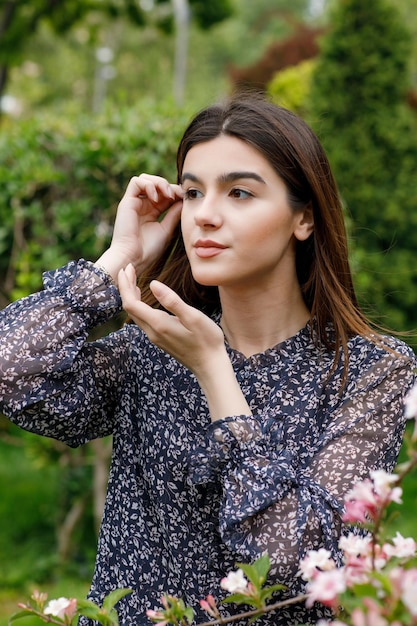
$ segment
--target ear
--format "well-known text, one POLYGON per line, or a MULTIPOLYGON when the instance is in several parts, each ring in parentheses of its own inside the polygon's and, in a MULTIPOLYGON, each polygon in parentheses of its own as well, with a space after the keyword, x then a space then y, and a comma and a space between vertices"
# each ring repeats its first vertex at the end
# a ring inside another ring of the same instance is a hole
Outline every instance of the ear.
POLYGON ((314 229, 314 221, 313 210, 310 202, 301 212, 297 212, 296 221, 294 232, 295 238, 300 241, 305 241, 310 236, 314 229))

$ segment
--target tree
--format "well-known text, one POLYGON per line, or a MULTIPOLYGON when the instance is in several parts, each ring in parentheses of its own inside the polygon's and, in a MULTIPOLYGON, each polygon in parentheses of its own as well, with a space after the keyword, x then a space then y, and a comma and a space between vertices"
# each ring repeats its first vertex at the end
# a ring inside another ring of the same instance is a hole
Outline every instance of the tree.
POLYGON ((189 9, 197 24, 203 29, 207 29, 230 16, 232 12, 231 0, 212 0, 208 3, 203 0, 156 0, 153 11, 143 9, 141 3, 134 0, 31 0, 31 2, 22 2, 18 0, 5 0, 0 11, 0 39, 2 43, 0 50, 0 99, 4 93, 11 67, 21 60, 27 40, 35 33, 43 22, 47 22, 53 30, 59 33, 65 33, 83 20, 93 34, 97 27, 97 21, 88 22, 86 18, 91 14, 107 16, 113 20, 124 17, 137 26, 142 28, 148 21, 166 29, 172 28, 174 23, 181 26, 188 17, 189 9))
POLYGON ((311 104, 312 122, 326 147, 348 212, 353 217, 352 238, 353 252, 352 257, 359 292, 363 303, 369 306, 379 321, 399 330, 416 327, 417 266, 414 259, 417 246, 417 140, 416 121, 404 101, 409 87, 410 36, 397 10, 389 0, 345 0, 336 5, 331 18, 330 31, 324 39, 312 80, 311 104))
POLYGON ((321 27, 310 26, 302 23, 295 23, 293 32, 288 37, 270 44, 260 59, 255 63, 247 67, 239 68, 232 66, 229 71, 230 77, 237 88, 264 90, 277 72, 286 68, 296 66, 302 62, 315 57, 319 53, 318 40, 325 30, 321 27))
MULTIPOLYGON (((0 296, 0 306, 4 308, 11 300, 40 289, 42 272, 81 257, 93 260, 109 245, 117 204, 133 171, 151 171, 173 180, 175 176, 175 155, 181 132, 189 118, 189 112, 176 110, 167 106, 143 106, 126 110, 109 110, 93 118, 76 115, 70 119, 35 118, 5 127, 0 136, 0 296)), ((50 439, 37 437, 36 458, 44 457, 45 461, 58 459, 61 470, 61 502, 57 503, 57 550, 60 561, 70 560, 74 555, 74 536, 89 507, 93 505, 94 522, 97 528, 103 510, 111 443, 105 439, 99 439, 78 450, 72 450, 50 439)), ((123 317, 115 319, 91 333, 91 339, 116 328, 124 321, 123 317)), ((0 440, 9 434, 0 422, 0 440)), ((25 442, 35 438, 28 435, 25 442)))
POLYGON ((36 32, 42 21, 47 21, 57 33, 64 33, 92 12, 103 12, 114 17, 124 14, 139 25, 143 25, 144 21, 143 12, 138 4, 131 0, 33 0, 27 3, 23 3, 18 0, 6 0, 0 13, 0 38, 2 45, 0 52, 0 98, 4 92, 10 68, 21 59, 27 39, 36 32))

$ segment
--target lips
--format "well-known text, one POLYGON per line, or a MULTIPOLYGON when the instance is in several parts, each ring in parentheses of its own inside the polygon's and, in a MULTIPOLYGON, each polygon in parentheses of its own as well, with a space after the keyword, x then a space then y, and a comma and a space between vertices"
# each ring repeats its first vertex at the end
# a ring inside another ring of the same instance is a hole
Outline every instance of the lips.
POLYGON ((226 249, 227 247, 215 241, 209 240, 197 240, 194 245, 194 248, 197 256, 201 258, 208 258, 216 256, 226 249))

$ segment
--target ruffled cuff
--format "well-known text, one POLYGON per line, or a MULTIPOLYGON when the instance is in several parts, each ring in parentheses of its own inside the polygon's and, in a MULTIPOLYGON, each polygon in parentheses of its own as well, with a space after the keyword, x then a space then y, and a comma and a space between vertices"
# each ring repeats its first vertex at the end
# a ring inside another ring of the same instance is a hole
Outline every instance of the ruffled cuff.
POLYGON ((283 452, 281 445, 282 427, 280 423, 271 418, 262 423, 257 417, 241 415, 227 418, 215 422, 208 428, 204 443, 191 452, 188 459, 189 478, 193 484, 203 484, 211 482, 224 481, 225 475, 235 467, 240 468, 247 462, 249 466, 268 467, 276 455, 280 456, 283 452))
POLYGON ((189 478, 195 484, 205 484, 216 481, 222 488, 222 496, 219 513, 219 528, 223 541, 233 550, 245 556, 255 557, 258 549, 245 522, 281 499, 297 484, 297 478, 292 453, 282 446, 282 423, 273 418, 269 418, 265 421, 253 416, 237 416, 216 422, 209 427, 204 444, 193 451, 189 457, 189 478))
POLYGON ((82 312, 86 319, 87 325, 95 326, 105 322, 119 313, 122 309, 121 298, 117 288, 106 273, 91 262, 82 259, 77 262, 71 261, 65 266, 46 273, 43 276, 45 290, 62 297, 73 312, 82 312))

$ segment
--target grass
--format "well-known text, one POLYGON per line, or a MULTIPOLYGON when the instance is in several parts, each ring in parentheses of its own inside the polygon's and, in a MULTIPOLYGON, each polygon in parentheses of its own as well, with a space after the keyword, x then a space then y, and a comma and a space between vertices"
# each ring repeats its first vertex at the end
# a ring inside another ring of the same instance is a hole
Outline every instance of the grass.
MULTIPOLYGON (((48 592, 50 598, 65 596, 84 597, 88 590, 91 579, 95 546, 85 545, 76 546, 84 554, 88 554, 83 563, 74 558, 67 568, 58 566, 56 554, 56 525, 58 517, 58 503, 62 489, 62 471, 58 463, 41 464, 36 454, 28 454, 27 435, 21 441, 22 445, 12 445, 0 440, 0 626, 6 626, 10 616, 18 610, 17 603, 28 601, 34 589, 48 592)), ((20 623, 24 626, 40 625, 40 621, 33 618, 24 618, 20 623)), ((13 437, 13 441, 19 442, 20 433, 12 428, 6 432, 13 437)))
MULTIPOLYGON (((47 592, 50 599, 62 597, 83 597, 87 594, 89 587, 89 582, 80 580, 73 578, 64 577, 48 584, 37 585, 33 582, 27 583, 24 589, 18 589, 0 590, 0 626, 7 626, 9 617, 20 609, 16 605, 20 602, 26 603, 35 589, 38 589, 43 592, 47 592)), ((15 623, 24 626, 38 626, 42 623, 39 619, 31 617, 27 617, 15 623)))

